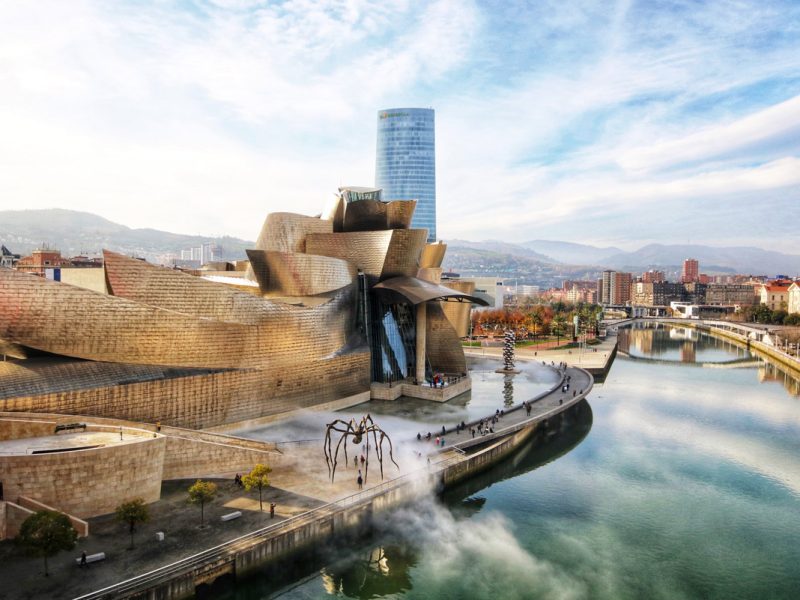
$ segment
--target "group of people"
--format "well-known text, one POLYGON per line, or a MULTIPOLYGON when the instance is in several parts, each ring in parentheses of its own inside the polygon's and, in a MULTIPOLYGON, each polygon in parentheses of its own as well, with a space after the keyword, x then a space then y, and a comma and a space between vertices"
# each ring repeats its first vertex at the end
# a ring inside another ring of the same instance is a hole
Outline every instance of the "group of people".
POLYGON ((433 376, 430 382, 430 387, 435 388, 443 388, 445 384, 445 378, 441 373, 437 373, 433 375, 433 376))

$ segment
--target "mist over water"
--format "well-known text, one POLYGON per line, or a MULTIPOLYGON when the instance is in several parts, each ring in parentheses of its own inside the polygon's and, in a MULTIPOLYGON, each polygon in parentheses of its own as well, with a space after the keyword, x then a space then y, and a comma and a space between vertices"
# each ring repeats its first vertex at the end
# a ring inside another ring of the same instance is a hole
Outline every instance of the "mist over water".
MULTIPOLYGON (((666 598, 800 598, 800 402, 798 381, 771 366, 728 369, 698 367, 680 362, 682 357, 701 357, 699 362, 741 361, 743 352, 707 340, 678 338, 668 330, 636 331, 640 356, 674 360, 674 364, 618 358, 605 382, 596 386, 588 401, 562 421, 558 435, 538 437, 505 462, 435 499, 430 498, 385 517, 373 538, 334 549, 293 579, 240 582, 233 596, 237 598, 534 598, 666 598), (692 352, 687 343, 701 344, 692 352)), ((485 374, 485 390, 496 401, 503 389, 503 377, 485 374)))

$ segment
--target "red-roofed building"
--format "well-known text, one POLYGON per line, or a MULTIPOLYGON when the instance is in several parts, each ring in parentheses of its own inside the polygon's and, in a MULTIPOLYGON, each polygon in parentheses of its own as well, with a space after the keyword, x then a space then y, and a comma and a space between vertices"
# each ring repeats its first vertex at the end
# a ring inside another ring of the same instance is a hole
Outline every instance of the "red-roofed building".
POLYGON ((775 280, 762 284, 760 288, 761 304, 765 305, 771 310, 787 310, 789 302, 789 289, 794 282, 790 280, 775 280))
POLYGON ((60 251, 45 248, 34 250, 31 255, 21 258, 16 265, 16 270, 44 277, 47 269, 59 268, 63 266, 68 266, 71 262, 67 259, 62 257, 60 251))

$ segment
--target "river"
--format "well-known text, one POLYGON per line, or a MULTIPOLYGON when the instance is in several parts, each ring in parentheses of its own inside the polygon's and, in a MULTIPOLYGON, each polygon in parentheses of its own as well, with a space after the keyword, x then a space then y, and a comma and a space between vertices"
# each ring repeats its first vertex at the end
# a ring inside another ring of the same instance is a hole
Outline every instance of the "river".
MULTIPOLYGON (((505 462, 437 499, 430 498, 384 519, 372 538, 346 541, 279 573, 271 571, 239 583, 226 597, 240 599, 276 597, 281 599, 346 598, 625 599, 800 598, 800 389, 796 379, 768 365, 760 365, 744 350, 692 330, 674 327, 639 327, 620 331, 620 347, 631 357, 619 355, 604 383, 596 385, 590 397, 563 420, 556 435, 540 435, 505 462)), ((446 415, 460 414, 508 393, 508 382, 478 361, 474 377, 480 381, 469 400, 440 408, 446 415)), ((541 373, 514 390, 516 398, 547 383, 541 373)))

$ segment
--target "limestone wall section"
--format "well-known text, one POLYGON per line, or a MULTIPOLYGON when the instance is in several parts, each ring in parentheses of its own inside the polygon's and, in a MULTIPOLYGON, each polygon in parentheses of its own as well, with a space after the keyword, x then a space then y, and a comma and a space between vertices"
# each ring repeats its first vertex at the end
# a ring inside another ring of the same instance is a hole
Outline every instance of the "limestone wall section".
POLYGON ((16 419, 0 418, 0 441, 43 436, 52 435, 55 429, 56 421, 48 421, 21 419, 16 419))
POLYGON ((105 294, 107 293, 106 280, 103 268, 93 267, 86 268, 82 267, 69 268, 61 267, 60 272, 60 281, 63 283, 105 294))
MULTIPOLYGON (((18 499, 18 505, 30 511, 36 512, 43 511, 47 511, 62 512, 57 509, 49 505, 21 495, 18 499)), ((87 521, 78 518, 72 515, 66 514, 78 534, 78 537, 87 537, 89 534, 89 525, 87 521)))
POLYGON ((255 449, 198 440, 175 436, 168 436, 162 479, 185 479, 237 471, 242 473, 250 471, 257 463, 272 466, 285 461, 283 455, 277 452, 262 451, 255 449))
POLYGON ((5 530, 4 535, 0 535, 0 539, 13 539, 18 535, 22 524, 28 517, 34 514, 34 511, 25 508, 9 501, 1 503, 5 506, 5 530))
POLYGON ((137 497, 142 497, 147 502, 153 502, 159 499, 166 439, 162 437, 142 437, 138 440, 128 443, 92 449, 33 455, 0 455, 0 471, 3 475, 5 497, 12 500, 21 496, 26 496, 52 506, 61 511, 81 517, 110 513, 122 502, 137 497))

